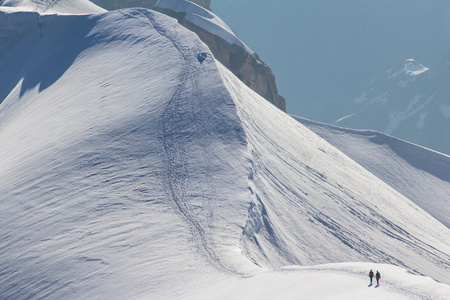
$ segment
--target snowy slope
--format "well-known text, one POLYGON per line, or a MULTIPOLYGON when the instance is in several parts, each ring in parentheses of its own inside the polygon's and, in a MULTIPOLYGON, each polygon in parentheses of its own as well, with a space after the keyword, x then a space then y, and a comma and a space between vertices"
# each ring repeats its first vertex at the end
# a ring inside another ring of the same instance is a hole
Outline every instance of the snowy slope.
MULTIPOLYGON (((208 51, 193 34, 187 33, 177 36, 179 28, 175 20, 137 10, 92 17, 64 16, 35 16, 29 34, 11 52, 6 64, 16 61, 30 52, 36 54, 15 76, 18 82, 10 82, 11 91, 1 106, 1 188, 2 266, 6 266, 7 276, 2 276, 0 295, 21 297, 36 296, 87 298, 98 295, 121 297, 159 288, 163 291, 167 286, 183 288, 184 279, 203 264, 207 270, 211 262, 198 252, 216 256, 210 249, 215 240, 204 238, 212 233, 201 230, 204 226, 214 232, 213 219, 220 218, 216 223, 226 222, 236 233, 235 241, 223 239, 224 244, 237 248, 241 229, 233 220, 235 214, 245 219, 248 206, 243 200, 226 213, 221 213, 220 203, 227 208, 226 194, 219 199, 214 197, 215 182, 235 182, 233 198, 243 199, 238 195, 247 193, 245 167, 233 165, 233 157, 214 158, 210 149, 244 149, 242 134, 236 117, 226 112, 229 104, 220 99, 221 92, 210 88, 209 71, 214 62, 200 64, 197 55, 208 51), (178 107, 180 101, 176 96, 190 95, 197 85, 203 86, 200 97, 178 107), (199 120, 188 124, 192 129, 183 129, 183 117, 201 116, 199 120), (201 206, 213 197, 219 203, 201 206), (182 169, 188 161, 196 169, 182 169), (193 69, 189 77, 185 72, 186 67, 193 69), (209 130, 212 124, 220 124, 214 130, 209 130), (207 110, 198 111, 206 102, 207 110), (194 67, 207 68, 201 72, 194 67), (160 57, 174 57, 168 61, 160 57), (223 171, 214 175, 216 168, 223 171), (49 56, 48 46, 53 48, 49 56), (214 184, 202 184, 214 180, 214 184)), ((22 18, 20 14, 7 16, 16 20, 22 18)))
POLYGON ((248 255, 255 263, 270 267, 278 267, 291 264, 309 265, 330 262, 355 261, 372 261, 390 263, 415 269, 421 267, 423 274, 434 274, 444 281, 448 281, 448 270, 450 233, 448 229, 406 198, 338 150, 282 112, 278 112, 269 104, 260 103, 259 98, 233 81, 233 77, 225 77, 227 86, 238 105, 238 110, 249 141, 249 149, 252 154, 252 171, 249 182, 254 198, 254 204, 249 212, 249 220, 245 229, 243 242, 248 255))
POLYGON ((355 287, 352 291, 332 287, 342 298, 362 294, 369 298, 390 296, 444 299, 449 290, 450 246, 449 229, 341 152, 250 90, 224 67, 216 62, 210 52, 197 36, 177 24, 176 20, 145 9, 124 10, 92 15, 41 15, 35 12, 12 12, 0 12, 1 32, 15 41, 1 44, 0 77, 0 249, 0 298, 99 299, 120 299, 227 298, 241 294, 250 298, 259 290, 288 298, 290 293, 320 298, 328 284, 317 277, 327 276, 339 283, 355 287), (384 289, 368 288, 364 272, 377 267, 389 282, 384 289), (338 262, 348 263, 324 266, 279 268, 291 265, 312 265, 338 262), (412 278, 417 282, 415 290, 406 282, 412 278), (404 270, 432 278, 406 274, 404 270), (365 261, 361 266, 350 262, 365 261))
POLYGON ((342 263, 338 264, 330 264, 305 267, 291 266, 264 273, 245 279, 233 282, 220 283, 194 294, 191 298, 196 299, 306 299, 330 300, 335 299, 409 299, 448 299, 448 294, 450 290, 448 285, 437 283, 430 279, 412 275, 400 268, 389 265, 377 265, 366 263, 342 263), (387 276, 381 278, 379 287, 375 281, 371 286, 366 274, 367 270, 376 267, 384 271, 387 276))
MULTIPOLYGON (((33 52, 25 66, 18 66, 15 76, 2 74, 3 78, 9 78, 10 93, 3 102, 0 110, 1 130, 0 202, 2 207, 1 265, 7 270, 0 283, 3 296, 66 298, 71 295, 76 298, 89 298, 95 295, 122 297, 126 295, 137 296, 143 291, 184 288, 197 271, 207 273, 217 269, 234 274, 244 257, 222 262, 220 251, 238 251, 240 234, 248 209, 247 163, 242 163, 246 150, 244 135, 230 98, 224 97, 225 89, 213 88, 221 78, 211 54, 195 35, 177 25, 176 20, 145 10, 129 10, 94 16, 33 16, 29 22, 29 31, 2 62, 1 70, 33 52), (202 64, 198 59, 206 57, 202 64)), ((24 14, 1 15, 15 21, 22 19, 24 14)))
POLYGON ((404 195, 450 229, 450 201, 448 197, 450 193, 450 157, 445 155, 375 131, 346 129, 297 117, 294 118, 343 152, 386 183, 404 195))

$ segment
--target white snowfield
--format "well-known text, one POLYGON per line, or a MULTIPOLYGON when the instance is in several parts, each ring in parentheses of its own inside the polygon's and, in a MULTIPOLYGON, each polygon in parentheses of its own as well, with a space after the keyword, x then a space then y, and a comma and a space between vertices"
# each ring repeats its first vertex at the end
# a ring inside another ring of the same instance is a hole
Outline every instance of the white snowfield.
MULTIPOLYGON (((192 33, 167 16, 144 9, 133 9, 85 15, 21 13, 17 7, 0 7, 0 299, 398 299, 450 299, 450 230, 438 219, 391 185, 249 89, 214 59, 208 48, 192 33), (370 269, 381 271, 381 286, 369 285, 368 273, 370 269)), ((446 188, 442 181, 429 179, 435 189, 446 188)), ((406 169, 409 162, 397 160, 406 169)))

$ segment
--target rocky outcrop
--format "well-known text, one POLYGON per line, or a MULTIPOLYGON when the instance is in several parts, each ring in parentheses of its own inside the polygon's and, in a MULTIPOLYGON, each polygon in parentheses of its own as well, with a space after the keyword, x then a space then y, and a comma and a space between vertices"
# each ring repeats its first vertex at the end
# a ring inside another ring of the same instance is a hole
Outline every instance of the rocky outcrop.
POLYGON ((185 19, 186 13, 177 13, 168 9, 164 9, 156 7, 153 9, 170 16, 176 18, 181 25, 196 33, 205 44, 209 47, 215 58, 219 61, 231 71, 243 82, 249 87, 277 107, 286 112, 286 102, 284 98, 278 94, 275 78, 271 70, 259 57, 255 52, 250 53, 238 45, 231 44, 220 37, 211 33, 185 19))

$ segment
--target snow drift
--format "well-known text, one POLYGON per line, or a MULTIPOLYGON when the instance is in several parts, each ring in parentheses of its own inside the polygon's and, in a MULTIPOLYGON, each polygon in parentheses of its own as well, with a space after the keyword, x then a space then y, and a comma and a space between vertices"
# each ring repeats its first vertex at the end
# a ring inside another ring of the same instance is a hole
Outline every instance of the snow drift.
MULTIPOLYGON (((273 106, 248 88, 214 59, 208 48, 191 32, 178 25, 175 19, 144 9, 134 9, 87 15, 43 15, 36 12, 12 12, 1 7, 0 29, 5 41, 1 43, 0 78, 0 228, 1 298, 102 299, 145 298, 226 298, 237 293, 255 296, 244 286, 261 286, 287 278, 300 285, 287 291, 307 293, 307 286, 299 280, 318 271, 347 274, 338 281, 356 287, 352 293, 367 295, 413 297, 424 295, 443 300, 449 290, 450 248, 449 229, 404 196, 302 125, 273 106), (391 273, 391 286, 373 293, 362 280, 351 283, 368 267, 377 266, 391 273), (408 290, 402 280, 404 272, 382 263, 398 266, 415 274, 427 275, 433 279, 411 275, 421 283, 418 291, 408 290), (339 262, 348 264, 312 268, 285 267, 289 265, 313 265, 339 262), (367 262, 355 267, 357 261, 367 262)), ((316 288, 308 293, 319 298, 325 282, 315 281, 316 288)))

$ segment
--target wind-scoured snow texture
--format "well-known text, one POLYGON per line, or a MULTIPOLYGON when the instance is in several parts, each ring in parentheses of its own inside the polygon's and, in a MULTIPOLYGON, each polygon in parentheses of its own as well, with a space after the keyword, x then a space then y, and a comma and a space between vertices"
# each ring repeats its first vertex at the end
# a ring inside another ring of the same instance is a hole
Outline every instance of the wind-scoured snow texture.
POLYGON ((297 117, 294 118, 300 122, 340 150, 383 181, 404 195, 450 229, 450 157, 445 155, 375 131, 346 129, 297 117))
POLYGON ((1 13, 1 22, 23 22, 23 36, 0 60, 2 101, 0 108, 0 228, 0 263, 2 267, 0 279, 0 298, 105 299, 137 298, 143 295, 157 297, 159 291, 171 299, 180 290, 185 290, 202 273, 201 282, 241 273, 240 263, 248 264, 244 271, 252 270, 252 266, 239 252, 239 242, 250 199, 247 182, 250 165, 247 152, 245 135, 235 111, 235 105, 221 83, 221 78, 211 54, 197 36, 166 16, 146 10, 126 10, 91 16, 43 16, 36 13, 1 13))
MULTIPOLYGON (((197 299, 226 298, 247 285, 268 289, 268 281, 278 284, 268 297, 287 280, 300 283, 303 292, 319 298, 330 284, 314 276, 314 270, 300 270, 297 274, 267 270, 294 264, 313 265, 319 263, 371 261, 354 272, 347 264, 321 268, 321 275, 348 285, 369 266, 383 268, 383 262, 448 283, 450 243, 448 229, 406 198, 319 137, 260 97, 215 60, 209 50, 196 36, 169 17, 142 8, 94 15, 41 15, 37 13, 0 13, 1 25, 15 41, 1 44, 0 75, 0 263, 0 299, 197 299), (301 283, 306 276, 314 290, 301 283)), ((407 275, 404 282, 396 275, 396 286, 409 286, 406 281, 413 278, 420 283, 417 291, 395 289, 393 293, 402 297, 443 299, 449 288, 426 277, 407 275)), ((368 298, 392 294, 391 290, 377 292, 359 278, 353 285, 368 298)), ((348 299, 355 293, 336 288, 336 293, 348 299)), ((300 293, 296 287, 279 293, 300 293)), ((383 275, 388 280, 391 267, 383 275)))
MULTIPOLYGON (((256 264, 271 268, 294 264, 310 265, 328 262, 359 261, 368 261, 388 263, 404 267, 416 272, 429 275, 443 282, 449 283, 448 272, 450 268, 450 230, 412 202, 295 120, 260 99, 255 93, 237 82, 234 76, 225 75, 224 79, 228 88, 235 99, 242 122, 247 135, 253 166, 249 179, 254 201, 249 210, 249 219, 244 231, 243 241, 246 253, 256 264)), ((222 73, 227 74, 223 67, 222 73)))
POLYGON ((100 13, 106 11, 88 0, 48 0, 50 1, 42 0, 4 0, 0 1, 0 5, 3 6, 0 10, 6 10, 7 7, 9 11, 35 11, 48 14, 57 13, 80 14, 100 13))
POLYGON ((210 11, 192 2, 183 0, 160 0, 156 3, 155 7, 163 9, 168 9, 177 13, 181 13, 186 14, 186 20, 214 35, 216 35, 227 41, 228 43, 237 45, 249 53, 253 53, 253 51, 239 39, 231 28, 217 16, 210 11))

